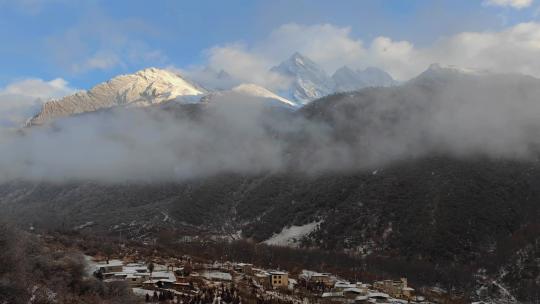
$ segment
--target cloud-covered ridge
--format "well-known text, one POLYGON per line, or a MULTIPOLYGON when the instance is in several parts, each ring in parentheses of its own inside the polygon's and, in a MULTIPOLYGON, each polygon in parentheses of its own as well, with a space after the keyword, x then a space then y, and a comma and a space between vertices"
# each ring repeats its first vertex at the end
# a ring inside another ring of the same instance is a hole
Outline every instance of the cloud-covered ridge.
POLYGON ((231 173, 245 175, 276 173, 320 174, 332 172, 347 172, 383 166, 398 160, 442 154, 458 157, 487 157, 536 161, 540 145, 540 103, 540 80, 528 76, 473 73, 457 69, 434 66, 414 80, 400 87, 367 89, 359 92, 336 95, 318 100, 295 112, 282 108, 277 108, 252 97, 236 94, 226 94, 211 102, 195 104, 168 103, 145 108, 118 108, 61 119, 50 125, 27 129, 22 132, 8 132, 0 136, 0 181, 19 179, 59 181, 88 180, 104 182, 142 181, 147 182, 174 181, 231 173))

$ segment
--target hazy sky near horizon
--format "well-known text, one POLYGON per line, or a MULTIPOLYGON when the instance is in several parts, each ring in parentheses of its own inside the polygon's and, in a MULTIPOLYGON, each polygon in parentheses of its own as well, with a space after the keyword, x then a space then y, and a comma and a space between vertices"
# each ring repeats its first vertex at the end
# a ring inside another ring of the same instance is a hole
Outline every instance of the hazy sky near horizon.
MULTIPOLYGON (((148 66, 172 67, 188 71, 198 70, 208 65, 216 69, 225 69, 239 79, 259 73, 289 56, 293 51, 300 51, 321 64, 329 73, 344 64, 356 67, 377 66, 383 68, 399 79, 407 79, 424 69, 433 61, 459 65, 474 65, 489 52, 497 64, 481 63, 474 67, 536 75, 540 70, 523 63, 508 62, 508 55, 518 50, 524 52, 523 58, 527 59, 536 54, 540 47, 540 0, 405 0, 362 0, 321 1, 315 0, 231 1, 174 1, 164 0, 156 1, 0 0, 0 96, 13 93, 8 89, 15 87, 33 94, 34 86, 28 86, 29 79, 41 86, 62 83, 61 92, 70 92, 74 89, 85 89, 121 73, 129 73, 148 66), (495 45, 504 45, 502 49, 492 50, 495 45)), ((53 88, 52 96, 59 95, 53 88)))

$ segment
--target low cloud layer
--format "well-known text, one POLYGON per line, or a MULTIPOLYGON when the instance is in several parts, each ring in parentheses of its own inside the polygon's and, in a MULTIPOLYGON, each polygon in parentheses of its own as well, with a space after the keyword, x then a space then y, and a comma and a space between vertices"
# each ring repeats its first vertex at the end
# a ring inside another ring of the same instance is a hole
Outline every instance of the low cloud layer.
POLYGON ((114 19, 96 8, 91 8, 77 23, 67 28, 62 32, 51 35, 45 38, 47 55, 51 56, 52 61, 69 73, 74 74, 84 73, 96 70, 109 70, 120 67, 124 68, 147 64, 164 64, 167 60, 167 56, 160 50, 149 46, 145 39, 161 35, 153 27, 137 19, 114 19))
POLYGON ((264 127, 263 107, 240 100, 222 100, 206 110, 202 119, 176 119, 173 112, 154 109, 119 109, 64 119, 51 126, 28 129, 23 132, 14 132, 0 137, 0 179, 19 179, 66 181, 75 180, 122 181, 126 180, 149 181, 173 180, 211 175, 224 172, 253 173, 282 169, 282 143, 268 134, 264 127))
POLYGON ((435 69, 424 78, 398 88, 365 90, 359 93, 341 95, 325 102, 336 103, 301 110, 305 115, 269 108, 265 100, 232 96, 217 99, 202 107, 170 105, 166 110, 159 108, 135 109, 118 109, 63 119, 50 126, 27 129, 22 132, 9 132, 0 136, 0 181, 17 179, 58 181, 91 180, 105 182, 141 181, 154 182, 199 178, 226 173, 233 173, 245 175, 291 172, 314 174, 355 170, 373 170, 396 161, 432 155, 449 155, 455 157, 489 157, 517 160, 536 161, 540 146, 540 105, 537 101, 540 94, 540 81, 531 77, 486 75, 474 76, 451 70, 439 71, 435 69))

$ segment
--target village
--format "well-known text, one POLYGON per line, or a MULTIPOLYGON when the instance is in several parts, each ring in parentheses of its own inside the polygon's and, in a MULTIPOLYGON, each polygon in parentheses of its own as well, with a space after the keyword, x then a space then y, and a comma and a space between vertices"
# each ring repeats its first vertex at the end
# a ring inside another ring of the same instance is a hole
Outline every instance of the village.
POLYGON ((407 279, 376 281, 369 283, 347 281, 334 274, 303 270, 293 274, 285 270, 263 269, 248 263, 225 262, 203 263, 193 261, 191 257, 185 255, 180 258, 166 259, 157 259, 152 261, 112 260, 87 257, 89 266, 88 273, 105 282, 122 282, 129 285, 133 292, 149 303, 275 303, 429 303, 424 296, 416 295, 414 289, 408 285, 407 279))

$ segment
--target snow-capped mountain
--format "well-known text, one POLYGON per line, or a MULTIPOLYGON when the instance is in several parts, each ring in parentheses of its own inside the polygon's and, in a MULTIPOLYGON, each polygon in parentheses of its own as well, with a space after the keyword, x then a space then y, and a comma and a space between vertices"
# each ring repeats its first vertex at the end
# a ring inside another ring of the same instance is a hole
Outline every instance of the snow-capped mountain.
POLYGON ((313 100, 333 93, 335 86, 333 79, 318 65, 313 61, 297 52, 288 59, 277 66, 272 68, 271 71, 277 73, 290 79, 291 83, 286 96, 297 102, 300 106, 313 100))
POLYGON ((206 90, 190 82, 179 75, 167 70, 154 68, 148 68, 132 74, 118 76, 104 83, 99 84, 90 90, 77 92, 78 93, 56 100, 52 100, 45 103, 40 112, 29 120, 29 125, 39 125, 58 118, 118 106, 146 106, 172 100, 177 100, 183 102, 192 102, 198 100, 198 96, 206 93, 206 90))
POLYGON ((201 100, 204 102, 210 102, 222 99, 238 97, 246 97, 260 99, 267 104, 271 106, 276 106, 290 108, 295 108, 297 104, 287 99, 280 96, 261 86, 254 84, 248 83, 244 83, 246 84, 241 84, 235 87, 230 90, 219 91, 211 93, 205 96, 201 100))
POLYGON ((370 67, 363 70, 354 70, 346 66, 339 69, 330 77, 318 64, 297 52, 288 59, 277 66, 272 68, 271 71, 290 79, 291 83, 287 91, 282 94, 295 101, 300 105, 304 105, 310 101, 338 92, 353 91, 368 87, 383 87, 397 85, 397 82, 386 72, 378 68, 370 67))
POLYGON ((334 73, 332 77, 336 85, 335 90, 337 92, 342 92, 353 91, 368 87, 383 87, 395 85, 398 83, 388 73, 378 68, 370 67, 363 70, 353 70, 347 66, 343 66, 334 73))

